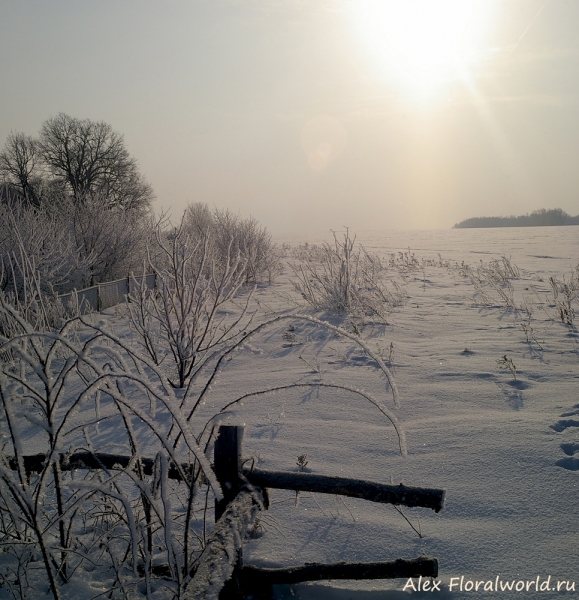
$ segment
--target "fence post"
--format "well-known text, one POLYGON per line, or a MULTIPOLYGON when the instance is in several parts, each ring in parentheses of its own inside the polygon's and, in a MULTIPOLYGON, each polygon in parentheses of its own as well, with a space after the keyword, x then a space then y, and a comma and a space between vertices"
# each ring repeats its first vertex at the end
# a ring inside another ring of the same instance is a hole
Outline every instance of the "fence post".
POLYGON ((242 448, 243 426, 223 425, 219 427, 218 436, 215 443, 214 454, 215 475, 221 486, 224 496, 223 500, 215 502, 215 521, 217 522, 222 515, 228 504, 238 495, 240 488, 241 458, 242 448))
MULTIPOLYGON (((237 496, 241 487, 240 477, 242 466, 241 457, 244 426, 220 425, 214 449, 214 463, 215 475, 221 486, 224 498, 220 501, 215 500, 215 523, 219 520, 228 506, 237 496)), ((220 600, 232 600, 240 596, 237 574, 243 565, 242 547, 239 547, 236 565, 231 579, 226 583, 219 596, 220 600)))

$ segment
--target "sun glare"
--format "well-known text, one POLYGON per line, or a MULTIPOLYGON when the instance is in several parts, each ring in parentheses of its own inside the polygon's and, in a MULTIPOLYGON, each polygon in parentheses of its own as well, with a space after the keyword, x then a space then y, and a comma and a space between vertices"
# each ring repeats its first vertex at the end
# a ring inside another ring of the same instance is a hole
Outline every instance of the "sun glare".
POLYGON ((349 5, 351 21, 377 77, 395 80, 401 94, 409 95, 418 100, 427 102, 439 96, 447 83, 461 79, 483 54, 481 47, 490 19, 493 2, 489 0, 357 0, 349 5))

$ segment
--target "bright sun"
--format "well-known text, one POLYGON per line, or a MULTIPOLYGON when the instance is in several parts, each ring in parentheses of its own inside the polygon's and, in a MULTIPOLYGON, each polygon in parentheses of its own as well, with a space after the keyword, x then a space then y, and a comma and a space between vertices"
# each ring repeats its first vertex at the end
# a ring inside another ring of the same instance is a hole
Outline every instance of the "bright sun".
POLYGON ((494 2, 490 0, 356 0, 349 5, 349 17, 357 31, 357 35, 378 77, 396 80, 400 92, 423 102, 429 102, 440 95, 449 81, 455 81, 464 76, 482 55, 482 44, 490 19, 494 2))

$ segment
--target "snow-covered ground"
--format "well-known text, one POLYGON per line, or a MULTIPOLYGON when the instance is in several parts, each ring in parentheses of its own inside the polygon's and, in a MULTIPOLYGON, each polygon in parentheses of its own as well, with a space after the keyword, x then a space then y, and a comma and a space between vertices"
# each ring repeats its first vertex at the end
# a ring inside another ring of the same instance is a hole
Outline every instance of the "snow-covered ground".
MULTIPOLYGON (((296 319, 282 321, 258 335, 229 364, 196 418, 195 428, 228 401, 247 392, 298 382, 335 383, 366 391, 395 412, 406 432, 409 456, 400 456, 397 436, 390 422, 367 400, 344 391, 300 388, 252 398, 226 416, 225 423, 245 425, 244 454, 263 469, 297 471, 297 456, 307 454, 307 470, 315 473, 447 489, 445 508, 438 514, 426 509, 403 509, 410 524, 391 506, 338 497, 272 490, 272 508, 262 516, 258 537, 246 544, 245 561, 260 566, 289 566, 306 562, 371 561, 418 557, 422 552, 439 560, 440 598, 557 597, 562 591, 540 591, 546 585, 579 588, 579 553, 577 549, 579 454, 579 336, 576 330, 559 322, 548 277, 568 280, 579 259, 579 227, 401 232, 359 232, 357 240, 369 251, 394 262, 391 271, 406 294, 405 303, 391 310, 386 324, 327 315, 298 304, 288 267, 274 285, 256 290, 261 319, 293 311, 322 318, 351 331, 356 327, 367 345, 388 360, 398 387, 401 407, 395 409, 391 392, 372 359, 347 338, 296 319), (532 314, 506 306, 494 292, 474 298, 475 288, 464 269, 507 256, 522 272, 512 283, 514 304, 527 307, 532 314), (496 362, 505 356, 516 368, 516 377, 496 362), (500 586, 513 583, 513 591, 500 591, 500 586), (468 589, 478 581, 478 592, 468 589)), ((279 597, 337 599, 422 598, 432 593, 413 591, 409 581, 334 582, 275 588, 279 597)), ((120 310, 110 309, 104 315, 117 333, 128 332, 120 310)), ((296 236, 279 242, 318 243, 323 240, 296 236)), ((96 593, 98 583, 87 579, 86 598, 96 593)), ((75 584, 73 597, 83 597, 82 585, 75 584)))
MULTIPOLYGON (((486 306, 473 302, 473 286, 459 275, 456 268, 430 267, 405 274, 408 302, 390 315, 387 327, 366 327, 362 336, 385 349, 392 342, 394 371, 401 398, 400 418, 406 430, 409 456, 398 456, 391 429, 370 406, 329 392, 305 398, 275 397, 267 406, 248 406, 244 416, 247 426, 245 445, 249 454, 260 454, 264 468, 296 468, 295 457, 306 451, 312 471, 447 489, 446 508, 437 515, 426 509, 405 509, 405 514, 424 535, 420 539, 392 507, 355 500, 300 496, 297 508, 291 494, 274 491, 274 500, 288 499, 270 510, 276 521, 259 540, 252 542, 246 560, 263 565, 286 565, 309 561, 384 560, 425 554, 439 558, 441 597, 506 597, 518 593, 524 597, 550 597, 558 593, 534 590, 539 576, 539 590, 548 577, 552 589, 558 580, 573 582, 579 591, 579 555, 577 548, 579 453, 579 349, 577 332, 548 318, 555 312, 546 302, 549 276, 568 277, 579 259, 579 227, 401 232, 364 232, 357 236, 370 252, 409 252, 421 257, 476 264, 506 255, 523 270, 515 286, 515 299, 528 298, 536 341, 526 342, 521 313, 500 305, 486 306), (491 581, 495 590, 497 576, 502 583, 525 581, 525 592, 494 591, 464 591, 467 581, 491 581), (496 363, 505 354, 516 365, 516 380, 496 363)), ((400 598, 407 581, 359 583, 331 582, 331 591, 317 583, 294 587, 297 598, 400 598)), ((378 395, 385 394, 370 365, 359 359, 360 368, 338 375, 322 372, 321 377, 345 379, 378 395)), ((283 368, 307 370, 296 356, 317 354, 317 349, 281 347, 263 344, 265 354, 286 354, 283 368)), ((329 363, 337 360, 331 340, 323 345, 330 353, 329 363)), ((417 593, 407 586, 413 597, 429 597, 430 592, 417 593)))

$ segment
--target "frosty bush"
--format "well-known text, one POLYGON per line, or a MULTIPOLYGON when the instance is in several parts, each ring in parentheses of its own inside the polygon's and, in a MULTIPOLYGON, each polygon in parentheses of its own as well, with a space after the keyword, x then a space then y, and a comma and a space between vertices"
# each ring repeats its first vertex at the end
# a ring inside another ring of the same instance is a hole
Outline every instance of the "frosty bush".
POLYGON ((13 313, 5 311, 0 312, 0 335, 10 338, 23 333, 19 318, 38 331, 46 331, 54 327, 63 316, 65 311, 57 296, 49 291, 44 290, 39 276, 32 263, 24 253, 4 261, 0 269, 0 279, 3 279, 4 263, 7 264, 18 284, 7 292, 0 290, 0 301, 14 308, 19 319, 16 319, 13 313))
POLYGON ((242 330, 241 324, 245 316, 251 294, 247 298, 240 315, 230 320, 226 314, 219 314, 220 308, 233 298, 246 280, 245 268, 247 261, 243 259, 239 250, 235 251, 233 238, 225 251, 219 248, 211 230, 199 231, 195 236, 186 228, 184 220, 177 229, 167 232, 162 229, 163 222, 158 223, 155 233, 157 260, 149 260, 149 267, 156 275, 156 290, 150 291, 146 286, 145 277, 130 298, 127 305, 130 321, 145 351, 157 365, 163 363, 172 365, 169 379, 174 387, 183 388, 189 379, 200 370, 211 353, 239 336, 242 330))
POLYGON ((348 228, 341 239, 334 232, 334 245, 325 243, 320 247, 301 248, 298 257, 301 261, 289 263, 297 278, 293 283, 294 287, 310 305, 317 309, 335 313, 345 313, 357 316, 374 316, 385 319, 389 307, 402 303, 403 294, 396 282, 391 282, 393 291, 388 290, 386 283, 386 271, 379 257, 369 254, 361 245, 355 246, 355 238, 350 237, 348 228))
MULTIPOLYGON (((0 220, 9 225, 1 242, 0 263, 0 297, 5 304, 11 306, 16 312, 4 311, 0 312, 0 334, 8 338, 24 333, 18 319, 14 318, 14 313, 36 331, 46 331, 54 327, 64 315, 65 311, 57 296, 57 291, 65 286, 68 279, 75 280, 86 266, 86 262, 77 255, 72 238, 58 226, 58 222, 44 209, 26 209, 18 205, 8 204, 0 207, 0 220)), ((70 303, 70 314, 76 313, 74 303, 70 303)))
MULTIPOLYGON (((18 203, 12 198, 0 205, 0 289, 8 303, 17 308, 21 316, 38 332, 55 326, 59 319, 65 316, 75 314, 75 301, 68 302, 66 312, 57 295, 115 277, 126 276, 129 271, 143 265, 146 243, 152 229, 146 215, 116 207, 109 207, 103 198, 86 196, 82 201, 61 198, 58 205, 51 207, 18 203)), ((14 323, 6 317, 0 319, 0 331, 10 338, 14 323)))
POLYGON ((271 239, 271 235, 253 218, 242 219, 227 210, 216 209, 212 212, 207 205, 200 203, 188 205, 183 220, 182 227, 194 239, 199 239, 210 233, 215 245, 216 257, 222 261, 226 261, 229 254, 239 254, 242 261, 245 283, 272 282, 281 270, 281 260, 282 252, 271 239))
POLYGON ((195 204, 188 207, 178 227, 170 228, 162 217, 156 225, 153 244, 149 246, 147 270, 156 274, 156 289, 152 292, 146 286, 144 278, 131 296, 127 308, 133 329, 149 357, 158 365, 164 364, 169 370, 171 384, 181 389, 201 369, 212 353, 236 339, 252 320, 246 316, 252 292, 247 293, 241 310, 234 318, 224 312, 225 306, 244 290, 243 286, 249 282, 255 283, 265 277, 272 280, 278 269, 278 253, 267 232, 252 219, 241 220, 227 211, 210 211, 206 205, 195 204))
POLYGON ((149 248, 149 265, 157 275, 156 290, 137 286, 127 307, 135 338, 121 338, 93 316, 66 320, 52 313, 38 272, 23 250, 24 299, 0 292, 0 496, 0 545, 4 550, 0 564, 0 577, 15 598, 25 599, 46 585, 53 598, 59 599, 64 585, 93 571, 108 598, 129 598, 138 590, 149 598, 163 578, 166 594, 181 598, 194 575, 207 538, 209 506, 213 499, 223 497, 208 460, 220 420, 242 401, 261 398, 278 391, 316 387, 341 390, 370 403, 394 426, 402 455, 406 453, 405 437, 395 415, 382 401, 347 385, 303 381, 236 392, 236 396, 219 401, 212 416, 201 411, 218 377, 227 373, 227 365, 250 339, 288 319, 329 330, 354 343, 375 361, 398 408, 398 393, 392 375, 379 354, 353 333, 305 315, 282 315, 253 326, 249 290, 241 303, 237 295, 247 279, 248 262, 232 234, 225 252, 208 229, 194 235, 183 226, 167 230, 160 221, 155 232, 155 248, 149 248))
POLYGON ((475 297, 487 305, 500 305, 517 310, 527 310, 525 298, 519 303, 515 298, 515 291, 511 280, 520 278, 520 269, 508 258, 504 256, 499 259, 492 260, 488 263, 481 262, 476 268, 463 264, 461 271, 470 281, 475 289, 475 297))
MULTIPOLYGON (((189 529, 184 532, 178 544, 173 534, 172 521, 178 528, 180 516, 171 512, 171 484, 168 480, 169 463, 176 469, 181 480, 193 484, 201 472, 220 498, 220 489, 206 459, 180 410, 167 380, 154 364, 138 356, 99 324, 91 326, 87 323, 83 342, 78 342, 73 322, 67 322, 58 332, 41 334, 36 332, 5 302, 0 301, 0 311, 9 313, 21 326, 23 333, 8 340, 0 337, 0 352, 11 355, 13 359, 3 363, 0 372, 0 425, 4 442, 0 455, 0 541, 9 555, 3 559, 3 580, 18 582, 18 596, 26 597, 27 580, 40 568, 54 598, 59 598, 61 585, 92 565, 107 566, 113 574, 109 581, 110 589, 125 592, 128 576, 144 570, 146 582, 160 553, 179 586, 191 563, 189 529), (109 447, 128 459, 122 468, 88 470, 81 460, 74 471, 69 464, 81 450, 99 462, 99 435, 102 429, 115 432, 109 447), (185 452, 198 471, 195 478, 177 462, 177 452, 185 452), (146 477, 146 467, 140 457, 157 451, 152 477, 146 477), (169 439, 169 431, 173 423, 180 428, 180 446, 169 439), (42 459, 27 458, 32 448, 43 451, 42 459), (148 411, 135 397, 149 398, 148 411), (142 429, 148 429, 153 439, 143 436, 142 429), (164 412, 157 414, 157 402, 164 412)), ((184 485, 184 492, 193 499, 193 490, 184 485)))
POLYGON ((78 255, 86 264, 83 280, 81 288, 125 277, 132 271, 140 269, 146 257, 147 243, 153 235, 153 223, 149 214, 140 209, 125 208, 120 205, 111 205, 106 196, 99 194, 85 194, 74 199, 68 198, 62 200, 60 208, 68 217, 67 224, 74 240, 78 255))
POLYGON ((92 255, 79 256, 71 228, 64 223, 61 215, 44 207, 38 208, 29 205, 17 203, 13 198, 0 205, 0 258, 2 273, 0 280, 0 288, 6 292, 12 292, 21 298, 24 287, 24 274, 31 268, 42 284, 42 291, 49 293, 66 291, 76 286, 81 287, 92 255))
POLYGON ((141 267, 146 256, 146 244, 152 232, 152 224, 148 214, 140 210, 126 209, 119 206, 111 206, 104 196, 86 194, 78 198, 62 197, 51 206, 44 204, 39 207, 10 198, 4 203, 0 203, 0 260, 5 265, 4 278, 0 282, 1 288, 5 290, 17 289, 20 284, 18 273, 8 268, 8 263, 16 261, 20 264, 24 258, 33 265, 41 280, 45 291, 63 293, 126 276, 131 271, 141 267))

